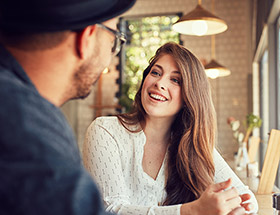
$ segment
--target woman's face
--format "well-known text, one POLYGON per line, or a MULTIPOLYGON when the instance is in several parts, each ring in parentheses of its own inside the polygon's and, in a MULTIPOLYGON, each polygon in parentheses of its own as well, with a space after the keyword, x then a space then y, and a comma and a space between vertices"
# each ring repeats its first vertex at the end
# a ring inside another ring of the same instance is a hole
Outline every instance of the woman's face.
POLYGON ((154 64, 149 73, 145 78, 141 92, 141 99, 144 109, 149 117, 169 118, 173 120, 182 107, 183 103, 181 92, 181 84, 182 78, 178 68, 172 56, 166 54, 159 58, 157 62, 154 64))

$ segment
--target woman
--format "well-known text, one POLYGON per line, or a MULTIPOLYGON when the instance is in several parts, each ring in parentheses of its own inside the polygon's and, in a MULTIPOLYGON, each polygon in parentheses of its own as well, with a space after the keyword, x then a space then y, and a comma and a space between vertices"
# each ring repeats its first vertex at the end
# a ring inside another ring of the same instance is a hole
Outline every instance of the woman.
POLYGON ((150 64, 144 71, 142 83, 136 95, 133 112, 126 114, 121 114, 116 117, 99 117, 89 126, 84 145, 83 156, 85 165, 96 181, 102 193, 105 205, 108 211, 115 212, 119 214, 193 214, 206 214, 210 215, 225 214, 245 214, 245 210, 258 209, 256 200, 252 192, 247 189, 232 171, 214 148, 216 123, 214 110, 211 98, 209 84, 202 65, 198 59, 184 47, 174 43, 167 43, 157 50, 156 55, 150 60, 150 64), (251 203, 243 203, 251 197, 251 203))

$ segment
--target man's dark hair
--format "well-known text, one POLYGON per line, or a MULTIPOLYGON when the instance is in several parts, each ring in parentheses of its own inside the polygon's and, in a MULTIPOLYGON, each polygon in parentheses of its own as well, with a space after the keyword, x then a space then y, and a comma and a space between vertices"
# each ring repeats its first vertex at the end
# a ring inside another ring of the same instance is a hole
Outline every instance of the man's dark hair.
POLYGON ((51 32, 43 33, 31 33, 15 32, 4 30, 0 30, 0 42, 4 44, 11 47, 15 47, 19 49, 26 50, 43 50, 50 49, 57 46, 58 45, 64 41, 68 36, 70 32, 70 31, 51 32))

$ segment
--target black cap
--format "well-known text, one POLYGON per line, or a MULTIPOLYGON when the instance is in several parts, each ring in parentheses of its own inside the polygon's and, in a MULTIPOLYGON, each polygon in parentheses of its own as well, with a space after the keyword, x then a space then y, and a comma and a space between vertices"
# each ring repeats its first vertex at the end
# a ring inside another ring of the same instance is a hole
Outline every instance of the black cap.
POLYGON ((274 193, 272 196, 272 200, 273 206, 272 204, 273 208, 275 208, 276 210, 280 210, 280 193, 274 193))
POLYGON ((275 204, 276 208, 275 206, 276 210, 280 210, 280 193, 278 193, 278 195, 276 197, 276 206, 275 204))
POLYGON ((87 26, 102 22, 120 15, 133 6, 136 0, 0 0, 0 28, 18 32, 48 32, 70 30, 76 30, 81 29, 87 26))
POLYGON ((274 193, 272 196, 272 205, 273 203, 272 207, 275 208, 276 208, 276 203, 277 195, 279 194, 274 193))

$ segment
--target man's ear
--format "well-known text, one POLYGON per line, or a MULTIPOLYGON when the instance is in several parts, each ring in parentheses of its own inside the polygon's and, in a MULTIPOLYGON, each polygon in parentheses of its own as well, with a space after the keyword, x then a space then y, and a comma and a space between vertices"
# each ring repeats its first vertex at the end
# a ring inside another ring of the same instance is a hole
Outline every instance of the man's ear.
POLYGON ((91 44, 93 40, 92 39, 92 38, 96 32, 96 25, 90 25, 92 26, 88 26, 81 31, 77 32, 76 43, 76 48, 78 56, 82 59, 84 59, 88 57, 92 52, 92 48, 91 44))

